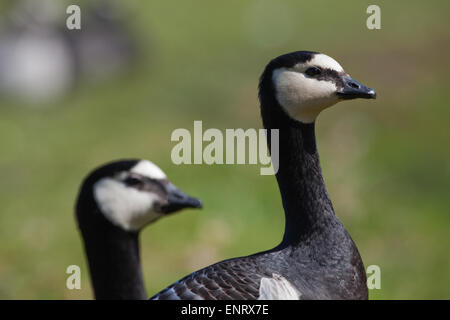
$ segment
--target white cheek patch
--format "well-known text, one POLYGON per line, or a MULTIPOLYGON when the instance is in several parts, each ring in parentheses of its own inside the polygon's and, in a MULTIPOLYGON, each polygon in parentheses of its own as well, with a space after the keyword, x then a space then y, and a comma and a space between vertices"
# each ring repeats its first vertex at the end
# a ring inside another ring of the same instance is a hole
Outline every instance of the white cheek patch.
POLYGON ((301 294, 288 280, 280 275, 276 274, 272 274, 272 278, 262 278, 260 282, 259 295, 258 300, 300 300, 301 294))
POLYGON ((329 69, 334 70, 338 72, 342 72, 344 71, 342 67, 337 61, 330 57, 324 54, 316 54, 307 64, 312 66, 316 66, 320 67, 324 69, 329 69))
POLYGON ((336 94, 337 88, 333 82, 327 81, 320 81, 316 79, 306 77, 303 73, 284 68, 274 70, 272 78, 275 88, 276 97, 279 103, 291 118, 304 123, 309 123, 313 122, 322 110, 338 102, 338 98, 336 94))
POLYGON ((167 178, 164 172, 157 166, 151 162, 147 160, 141 160, 129 171, 154 179, 163 179, 167 178))
POLYGON ((112 178, 104 178, 95 183, 93 187, 94 198, 101 211, 108 220, 115 225, 120 227, 128 231, 137 231, 149 223, 162 216, 153 210, 157 197, 156 195, 148 192, 140 191, 132 187, 128 187, 122 183, 112 178))

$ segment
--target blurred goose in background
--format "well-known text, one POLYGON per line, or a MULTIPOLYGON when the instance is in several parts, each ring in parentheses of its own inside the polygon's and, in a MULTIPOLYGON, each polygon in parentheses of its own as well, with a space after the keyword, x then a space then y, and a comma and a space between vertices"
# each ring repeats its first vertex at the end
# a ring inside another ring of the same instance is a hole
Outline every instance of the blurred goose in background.
POLYGON ((88 6, 82 8, 82 29, 74 32, 67 31, 63 32, 69 41, 75 55, 75 61, 78 72, 86 81, 97 81, 109 78, 130 67, 138 59, 138 47, 137 42, 127 23, 128 16, 126 15, 125 10, 117 2, 108 0, 99 0, 90 2, 88 6))
POLYGON ((161 169, 148 160, 122 160, 106 164, 90 173, 82 183, 76 203, 76 218, 84 242, 84 246, 89 265, 91 279, 96 299, 147 299, 141 268, 139 248, 139 233, 147 225, 153 223, 158 219, 186 208, 201 208, 202 204, 198 199, 190 197, 172 184, 161 169))
POLYGON ((81 30, 68 30, 66 26, 66 20, 68 16, 64 3, 53 0, 22 0, 12 2, 4 14, 4 22, 0 29, 0 95, 21 100, 30 103, 38 103, 50 101, 65 96, 79 81, 100 81, 114 76, 129 67, 137 59, 137 47, 136 42, 126 23, 122 13, 114 1, 93 1, 81 7, 81 30))
POLYGON ((65 8, 52 1, 24 1, 20 0, 11 3, 2 18, 3 22, 0 31, 0 95, 29 102, 43 102, 60 97, 68 91, 73 85, 75 74, 72 52, 58 25, 57 16, 65 13, 65 8))
POLYGON ((339 63, 327 55, 306 51, 297 51, 277 57, 267 65, 260 79, 259 92, 262 119, 265 129, 279 129, 279 169, 276 175, 281 194, 286 219, 284 236, 280 244, 273 249, 248 256, 222 261, 193 273, 178 281, 156 295, 151 299, 368 299, 364 265, 355 244, 335 214, 322 175, 316 143, 314 125, 316 117, 324 109, 344 100, 360 98, 371 99, 376 97, 375 91, 352 79, 343 69, 339 63))

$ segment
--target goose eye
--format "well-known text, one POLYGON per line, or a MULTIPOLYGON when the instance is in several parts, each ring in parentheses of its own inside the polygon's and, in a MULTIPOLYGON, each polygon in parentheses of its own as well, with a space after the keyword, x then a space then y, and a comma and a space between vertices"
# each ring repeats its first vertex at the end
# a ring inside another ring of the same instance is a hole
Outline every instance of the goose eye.
POLYGON ((133 177, 129 177, 124 180, 124 183, 129 186, 137 186, 143 183, 142 182, 140 179, 133 177))
POLYGON ((312 67, 308 68, 305 72, 305 74, 309 76, 313 76, 321 74, 321 69, 317 67, 312 67))

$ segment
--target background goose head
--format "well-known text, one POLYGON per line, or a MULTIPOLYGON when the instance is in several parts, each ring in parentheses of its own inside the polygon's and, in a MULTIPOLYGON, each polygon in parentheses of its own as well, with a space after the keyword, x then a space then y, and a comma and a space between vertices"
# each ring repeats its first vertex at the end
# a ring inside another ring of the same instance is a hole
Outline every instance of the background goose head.
POLYGON ((147 225, 166 215, 184 208, 201 208, 201 202, 197 199, 188 196, 168 181, 163 171, 150 161, 146 160, 122 160, 106 164, 90 173, 84 181, 81 187, 76 206, 76 215, 83 240, 86 253, 88 260, 94 292, 96 299, 147 299, 141 268, 138 237, 139 231, 147 225))
POLYGON ((313 123, 321 111, 343 100, 359 98, 372 99, 377 98, 374 90, 363 85, 348 75, 337 61, 324 54, 308 51, 297 51, 282 55, 270 61, 261 77, 260 84, 260 97, 262 105, 277 103, 290 118, 305 123, 313 123))
POLYGON ((184 208, 201 208, 202 204, 198 199, 188 196, 170 182, 164 172, 153 163, 147 160, 122 160, 107 164, 93 171, 85 180, 81 188, 78 204, 77 214, 79 219, 87 218, 92 221, 92 217, 84 217, 84 215, 101 214, 110 223, 127 231, 137 231, 161 217, 184 208), (93 205, 97 210, 83 209, 79 206, 93 205))

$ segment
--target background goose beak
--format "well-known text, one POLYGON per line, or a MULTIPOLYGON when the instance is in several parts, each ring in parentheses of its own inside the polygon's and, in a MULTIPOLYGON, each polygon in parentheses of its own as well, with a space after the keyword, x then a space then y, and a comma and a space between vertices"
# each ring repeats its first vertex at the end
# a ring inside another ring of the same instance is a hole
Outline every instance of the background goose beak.
POLYGON ((166 190, 168 193, 168 200, 167 204, 163 205, 161 208, 161 212, 166 213, 170 213, 178 211, 185 208, 202 208, 202 204, 200 200, 196 198, 187 195, 174 185, 171 183, 166 184, 166 190))
POLYGON ((376 94, 375 90, 365 86, 347 75, 342 78, 344 82, 344 87, 341 91, 337 93, 338 97, 342 99, 354 99, 358 98, 371 99, 376 99, 376 94))

